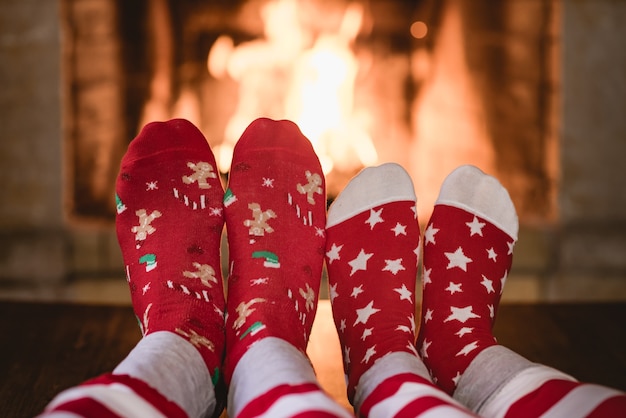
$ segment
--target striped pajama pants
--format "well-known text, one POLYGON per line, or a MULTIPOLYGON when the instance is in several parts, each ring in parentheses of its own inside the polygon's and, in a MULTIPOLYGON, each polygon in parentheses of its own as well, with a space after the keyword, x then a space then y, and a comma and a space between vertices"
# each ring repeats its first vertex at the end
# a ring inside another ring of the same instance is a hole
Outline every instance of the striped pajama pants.
MULTIPOLYGON (((358 417, 458 417, 475 416, 500 417, 626 417, 626 394, 600 385, 582 383, 552 368, 531 363, 500 347, 477 359, 477 367, 470 366, 461 380, 454 399, 436 387, 425 373, 422 360, 408 358, 406 353, 380 359, 360 380, 354 402, 358 417), (498 359, 497 370, 514 370, 502 376, 483 372, 491 370, 480 362, 492 362, 498 359), (522 366, 507 369, 507 363, 522 366)), ((216 402, 206 368, 202 371, 201 360, 192 349, 187 351, 188 357, 176 359, 188 365, 183 371, 153 360, 157 354, 145 349, 144 339, 115 371, 60 393, 48 406, 42 415, 47 418, 92 417, 169 417, 210 416, 216 402), (160 367, 169 374, 158 373, 160 367), (178 388, 178 394, 169 392, 178 388)), ((251 417, 350 417, 355 414, 339 405, 320 388, 308 359, 283 341, 269 338, 251 348, 235 369, 228 396, 228 416, 251 417)), ((179 337, 165 334, 165 340, 179 337)), ((183 344, 175 350, 186 350, 183 344)))

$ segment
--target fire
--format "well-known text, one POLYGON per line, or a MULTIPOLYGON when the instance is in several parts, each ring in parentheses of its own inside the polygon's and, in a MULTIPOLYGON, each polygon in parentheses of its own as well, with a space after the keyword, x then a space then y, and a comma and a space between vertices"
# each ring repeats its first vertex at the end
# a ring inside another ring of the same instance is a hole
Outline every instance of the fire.
POLYGON ((446 8, 432 57, 415 56, 423 62, 413 67, 428 64, 422 90, 412 109, 413 135, 418 140, 413 143, 410 153, 413 159, 410 170, 418 195, 418 209, 421 218, 425 220, 429 218, 438 195, 440 186, 447 175, 455 168, 463 164, 473 164, 478 166, 484 171, 491 174, 495 173, 495 153, 486 130, 483 106, 467 67, 463 49, 462 23, 459 8, 455 2, 451 2, 446 8))
MULTIPOLYGON (((406 167, 414 180, 421 219, 428 218, 445 175, 460 164, 475 164, 488 173, 495 172, 495 153, 487 131, 483 105, 464 57, 462 19, 458 4, 452 1, 445 7, 432 51, 419 46, 411 50, 410 62, 403 57, 381 56, 355 43, 359 34, 367 32, 365 8, 366 2, 308 2, 297 0, 268 0, 259 7, 263 33, 259 38, 238 44, 226 34, 217 38, 207 55, 207 72, 216 80, 236 81, 237 87, 236 105, 225 126, 222 140, 211 140, 220 172, 229 172, 234 145, 250 122, 259 117, 293 120, 297 124, 316 150, 327 178, 328 195, 339 193, 348 180, 362 168, 393 160, 406 167), (420 88, 411 99, 409 120, 404 119, 402 78, 411 74, 413 85, 420 88)), ((198 85, 179 85, 177 97, 172 97, 172 55, 171 28, 164 17, 167 9, 163 0, 150 2, 151 30, 160 47, 155 59, 150 98, 145 105, 143 119, 147 121, 183 116, 203 128, 211 123, 203 123, 203 114, 198 85)), ((406 36, 418 40, 430 35, 426 23, 418 20, 406 29, 406 36)))
POLYGON ((223 143, 215 149, 220 170, 226 172, 230 164, 234 144, 248 124, 257 117, 265 116, 277 119, 287 119, 295 121, 316 150, 326 174, 334 170, 348 171, 375 164, 379 158, 367 129, 367 115, 357 114, 353 104, 356 79, 359 71, 359 62, 352 49, 362 24, 364 9, 358 2, 348 5, 337 28, 316 34, 300 22, 301 3, 296 0, 275 0, 264 5, 261 12, 264 28, 264 38, 234 46, 234 42, 224 35, 216 41, 208 56, 207 63, 209 71, 216 78, 227 76, 239 82, 239 100, 236 110, 228 122, 223 143))

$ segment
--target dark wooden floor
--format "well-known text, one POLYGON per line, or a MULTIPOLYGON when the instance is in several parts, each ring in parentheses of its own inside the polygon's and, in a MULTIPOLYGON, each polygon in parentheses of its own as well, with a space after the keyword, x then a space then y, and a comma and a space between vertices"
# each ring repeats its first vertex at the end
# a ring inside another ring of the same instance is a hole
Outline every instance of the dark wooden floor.
MULTIPOLYGON (((3 417, 28 417, 37 414, 58 392, 104 372, 112 370, 141 338, 131 307, 84 306, 80 305, 0 302, 0 410, 3 417)), ((573 375, 581 380, 600 383, 626 391, 626 303, 618 304, 568 304, 502 305, 495 330, 500 343, 535 361, 550 365, 573 375)), ((333 338, 334 331, 327 301, 322 301, 310 348, 310 354, 323 386, 342 404, 346 405, 338 341, 327 342, 333 338)))

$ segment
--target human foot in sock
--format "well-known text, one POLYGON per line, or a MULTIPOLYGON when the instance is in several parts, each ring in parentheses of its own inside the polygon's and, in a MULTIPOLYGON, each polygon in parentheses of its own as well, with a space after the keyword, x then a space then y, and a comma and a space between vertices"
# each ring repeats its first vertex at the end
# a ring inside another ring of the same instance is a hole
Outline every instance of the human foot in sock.
POLYGON ((517 239, 518 221, 515 209, 506 190, 498 181, 472 166, 462 166, 451 173, 444 181, 431 218, 424 234, 423 251, 423 295, 421 321, 417 345, 421 356, 437 384, 449 394, 453 393, 460 378, 472 360, 484 349, 497 344, 491 333, 504 283, 511 266, 513 247, 517 239))
POLYGON ((237 143, 234 152, 228 186, 224 200, 231 272, 227 284, 227 319, 226 323, 227 353, 224 370, 227 381, 241 358, 254 343, 267 337, 275 337, 286 341, 304 354, 316 311, 325 242, 325 222, 326 202, 324 178, 319 161, 310 143, 293 122, 259 119, 251 123, 237 143))
POLYGON ((195 347, 201 355, 215 384, 222 359, 225 339, 223 318, 224 300, 219 257, 220 239, 223 226, 222 186, 215 168, 215 159, 204 137, 198 129, 186 120, 149 123, 131 143, 123 159, 116 186, 117 216, 116 222, 118 238, 125 264, 134 310, 139 320, 144 336, 160 331, 167 331, 182 337, 195 347))
POLYGON ((326 258, 333 315, 343 352, 344 368, 348 382, 348 396, 353 405, 356 387, 362 375, 378 360, 391 353, 408 353, 415 357, 415 310, 414 297, 419 247, 419 229, 416 212, 416 200, 412 183, 405 171, 397 164, 386 164, 378 167, 365 169, 352 180, 331 206, 328 213, 326 258))

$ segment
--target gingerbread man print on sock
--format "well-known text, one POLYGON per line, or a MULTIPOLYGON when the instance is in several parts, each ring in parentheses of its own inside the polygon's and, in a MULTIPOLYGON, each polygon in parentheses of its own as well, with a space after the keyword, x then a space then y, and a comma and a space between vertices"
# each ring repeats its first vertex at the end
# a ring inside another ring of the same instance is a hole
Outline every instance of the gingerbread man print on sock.
POLYGON ((227 355, 225 365, 225 375, 228 380, 239 360, 254 343, 266 337, 276 337, 287 341, 304 354, 316 312, 325 242, 325 220, 326 200, 323 175, 320 165, 311 145, 295 124, 289 121, 275 121, 263 118, 253 121, 236 144, 228 185, 224 198, 225 213, 229 246, 230 274, 227 283, 227 355))
POLYGON ((116 186, 116 199, 118 210, 116 221, 117 233, 125 264, 134 309, 145 335, 158 331, 168 331, 183 338, 196 348, 203 358, 211 375, 216 379, 222 358, 225 340, 223 318, 225 305, 220 267, 220 239, 224 223, 222 205, 223 189, 219 178, 214 175, 215 160, 206 140, 197 128, 186 120, 176 119, 166 122, 155 122, 147 125, 131 143, 122 162, 116 186))
POLYGON ((196 271, 184 271, 183 276, 190 278, 194 278, 200 280, 203 286, 207 288, 212 288, 214 284, 221 284, 216 276, 215 269, 211 266, 207 264, 201 264, 195 261, 192 265, 196 271))
POLYGON ((252 219, 246 219, 243 224, 248 227, 250 235, 259 236, 263 236, 267 233, 271 233, 275 230, 268 224, 268 220, 273 219, 277 217, 274 211, 270 209, 263 211, 258 203, 253 202, 247 205, 251 212, 252 219))
POLYGON ((207 189, 211 188, 211 184, 208 180, 217 178, 217 174, 214 172, 213 167, 210 163, 202 161, 198 162, 199 163, 188 162, 186 166, 193 170, 193 174, 189 175, 185 175, 182 179, 185 184, 191 184, 197 182, 199 188, 203 189, 207 189))
POLYGON ((148 216, 145 209, 140 209, 135 212, 138 218, 138 225, 132 227, 131 232, 135 233, 136 248, 139 249, 148 236, 156 231, 156 230, 151 224, 154 219, 161 217, 162 213, 157 210, 152 211, 148 216))
POLYGON ((315 204, 314 194, 323 194, 322 181, 322 177, 317 173, 312 174, 308 169, 305 173, 306 178, 308 183, 304 185, 298 183, 296 187, 298 192, 302 194, 306 194, 307 202, 311 204, 315 204))

